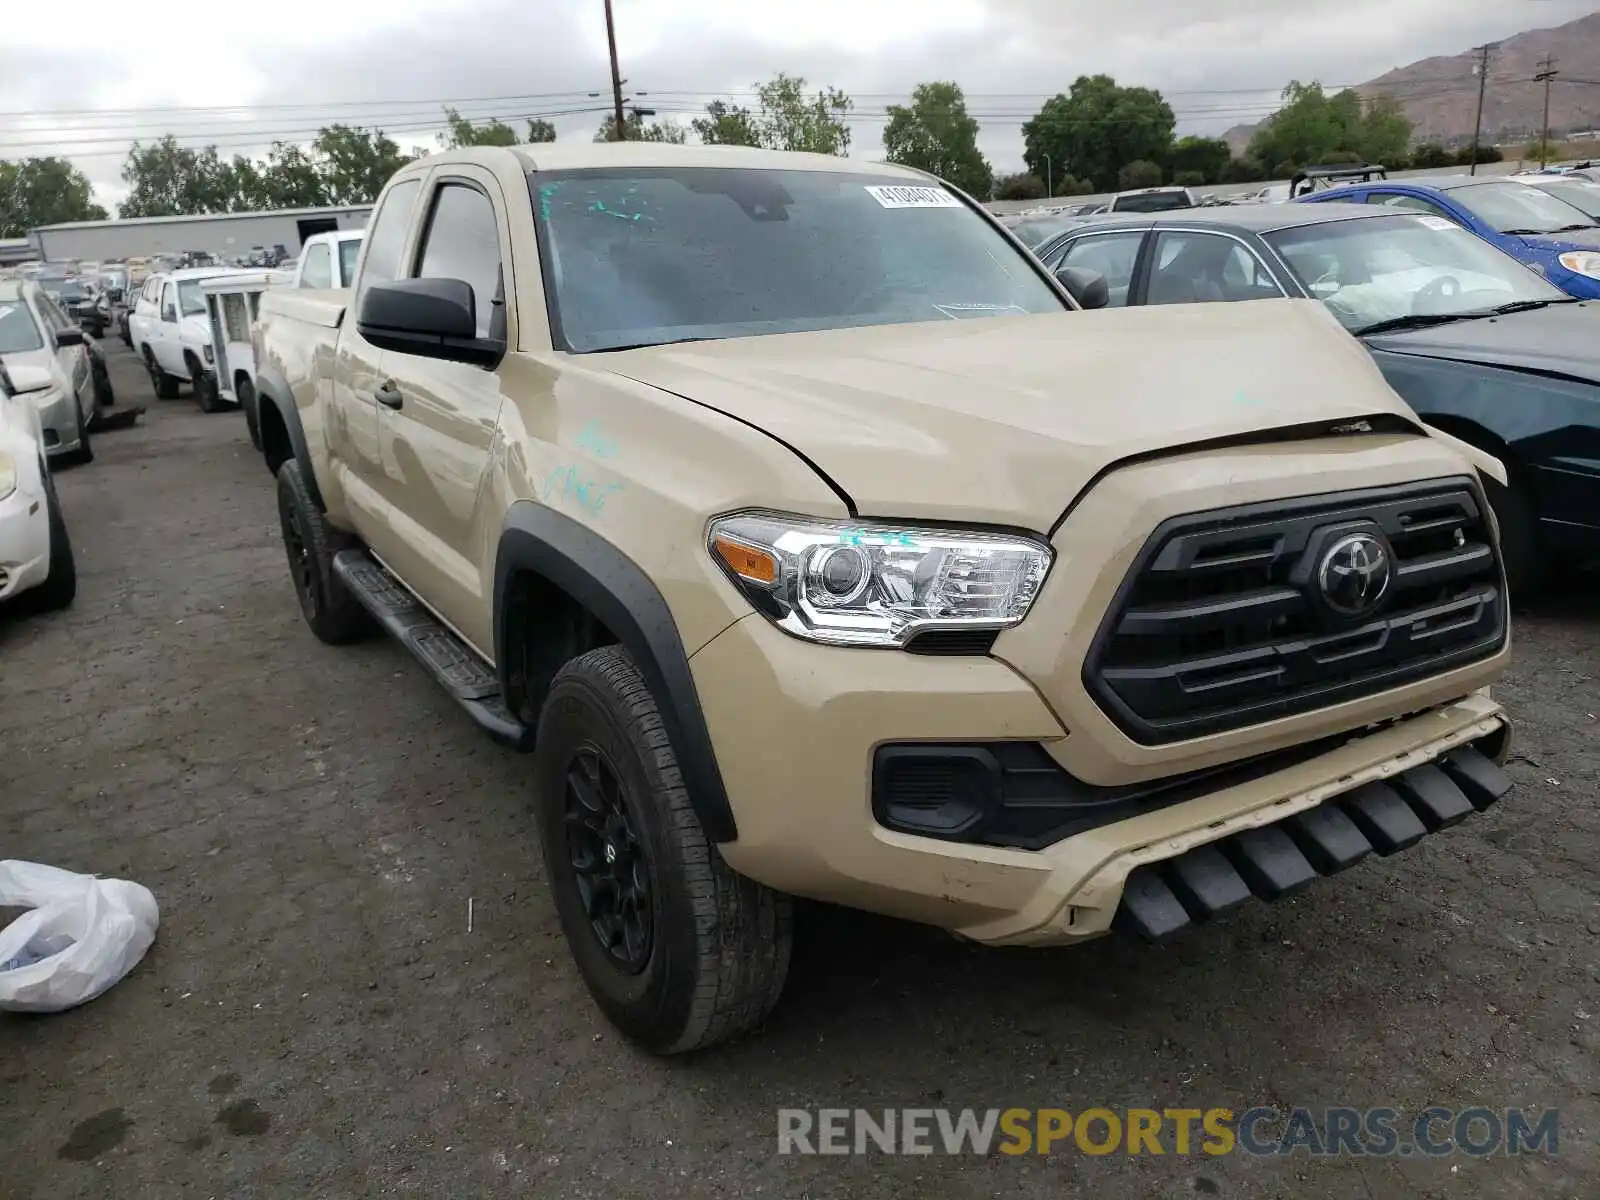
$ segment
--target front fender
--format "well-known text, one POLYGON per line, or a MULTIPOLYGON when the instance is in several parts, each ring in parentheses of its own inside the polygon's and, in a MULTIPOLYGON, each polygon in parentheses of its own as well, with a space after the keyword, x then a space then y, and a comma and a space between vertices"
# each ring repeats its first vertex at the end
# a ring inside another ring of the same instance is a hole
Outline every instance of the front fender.
POLYGON ((293 395, 292 389, 279 373, 269 367, 259 369, 256 378, 256 416, 259 429, 265 411, 270 405, 284 426, 295 459, 308 468, 303 474, 309 495, 319 511, 326 511, 326 505, 317 480, 317 468, 320 464, 313 458, 293 395))

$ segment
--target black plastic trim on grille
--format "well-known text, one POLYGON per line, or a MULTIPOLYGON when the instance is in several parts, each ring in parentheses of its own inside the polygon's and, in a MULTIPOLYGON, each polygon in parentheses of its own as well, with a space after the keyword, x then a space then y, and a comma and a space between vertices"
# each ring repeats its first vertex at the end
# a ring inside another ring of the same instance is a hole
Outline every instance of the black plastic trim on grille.
POLYGON ((1457 478, 1404 487, 1363 490, 1229 508, 1174 518, 1160 525, 1142 548, 1096 634, 1082 671, 1085 688, 1116 725, 1141 745, 1165 744, 1313 710, 1436 675, 1490 656, 1504 645, 1507 627, 1504 580, 1480 486, 1472 479, 1457 478), (1387 592, 1374 614, 1359 622, 1343 621, 1314 596, 1314 567, 1322 549, 1343 532, 1373 532, 1392 548, 1394 569, 1387 592))
POLYGON ((905 644, 904 650, 911 653, 940 656, 980 656, 990 654, 1000 631, 993 629, 978 630, 953 628, 929 630, 916 635, 905 644))
POLYGON ((873 815, 880 825, 898 832, 958 842, 1037 850, 1070 836, 1242 784, 1311 759, 1347 743, 1358 734, 1346 733, 1239 761, 1137 784, 1109 787, 1086 784, 1065 771, 1038 742, 997 742, 958 744, 897 743, 879 746, 874 757, 872 788, 873 815))
POLYGON ((1501 767, 1474 745, 1450 751, 1435 762, 1422 764, 1387 782, 1370 782, 1280 821, 1193 848, 1174 858, 1137 868, 1128 877, 1113 926, 1153 942, 1218 915, 1253 896, 1269 901, 1290 895, 1322 876, 1344 871, 1374 853, 1384 857, 1403 851, 1423 838, 1493 806, 1513 785, 1501 767))

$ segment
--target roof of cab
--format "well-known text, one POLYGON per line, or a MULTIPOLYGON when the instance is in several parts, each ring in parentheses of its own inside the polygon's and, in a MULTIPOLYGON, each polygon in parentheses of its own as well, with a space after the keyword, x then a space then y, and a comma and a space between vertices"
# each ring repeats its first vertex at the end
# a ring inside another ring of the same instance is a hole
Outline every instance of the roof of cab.
POLYGON ((602 143, 569 142, 524 144, 509 148, 530 170, 551 171, 640 167, 731 168, 829 172, 904 178, 913 182, 929 183, 931 177, 908 167, 830 155, 715 145, 684 145, 629 141, 602 143))

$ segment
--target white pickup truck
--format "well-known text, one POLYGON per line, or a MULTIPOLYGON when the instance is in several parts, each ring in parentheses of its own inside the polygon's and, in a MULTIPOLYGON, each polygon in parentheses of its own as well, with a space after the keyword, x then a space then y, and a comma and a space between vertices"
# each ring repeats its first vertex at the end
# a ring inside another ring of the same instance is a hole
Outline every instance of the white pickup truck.
POLYGON ((250 271, 218 277, 200 284, 209 320, 211 361, 215 364, 217 406, 237 406, 243 409, 252 444, 260 450, 255 384, 256 362, 251 336, 262 293, 270 288, 306 289, 319 291, 342 290, 351 286, 364 237, 363 229, 317 234, 307 240, 293 270, 250 271))

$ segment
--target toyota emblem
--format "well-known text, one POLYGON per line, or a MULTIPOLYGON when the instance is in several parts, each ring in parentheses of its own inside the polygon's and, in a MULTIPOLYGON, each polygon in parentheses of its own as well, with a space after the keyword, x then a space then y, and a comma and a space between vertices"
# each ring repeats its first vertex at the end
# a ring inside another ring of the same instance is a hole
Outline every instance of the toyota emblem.
POLYGON ((1382 541, 1369 533, 1353 533, 1338 538, 1324 553, 1318 568, 1318 581, 1323 599, 1330 609, 1342 616, 1355 617, 1364 615, 1375 609, 1387 591, 1392 573, 1390 552, 1382 541))

